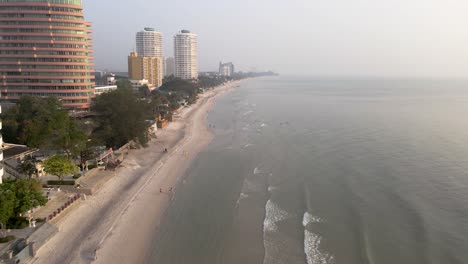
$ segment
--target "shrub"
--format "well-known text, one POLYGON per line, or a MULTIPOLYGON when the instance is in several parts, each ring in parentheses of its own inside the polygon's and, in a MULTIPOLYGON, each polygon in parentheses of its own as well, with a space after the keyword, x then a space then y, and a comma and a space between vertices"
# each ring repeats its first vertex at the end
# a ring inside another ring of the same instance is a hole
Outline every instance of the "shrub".
POLYGON ((66 185, 73 186, 75 185, 75 181, 73 180, 65 181, 51 180, 50 180, 46 182, 48 183, 46 184, 51 185, 66 185))
POLYGON ((81 174, 78 174, 78 173, 74 175, 73 178, 73 179, 77 179, 81 177, 81 174))
POLYGON ((96 168, 96 165, 94 164, 90 165, 88 165, 88 170, 90 170, 96 168))
POLYGON ((26 218, 22 217, 13 217, 8 220, 6 227, 9 229, 21 229, 25 228, 29 226, 29 222, 26 218))
POLYGON ((39 218, 35 219, 37 223, 41 223, 45 222, 45 218, 39 218))
POLYGON ((14 240, 17 238, 14 236, 8 236, 4 237, 0 237, 0 243, 6 243, 10 241, 14 240))

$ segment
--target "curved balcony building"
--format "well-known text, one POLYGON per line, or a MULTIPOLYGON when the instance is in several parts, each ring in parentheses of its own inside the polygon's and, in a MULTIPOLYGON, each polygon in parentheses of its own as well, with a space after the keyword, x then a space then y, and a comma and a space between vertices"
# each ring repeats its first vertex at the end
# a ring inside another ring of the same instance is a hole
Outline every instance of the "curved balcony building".
POLYGON ((91 98, 94 93, 94 83, 91 42, 91 24, 84 20, 82 4, 82 0, 0 0, 0 86, 2 102, 7 103, 14 102, 24 95, 39 96, 56 96, 62 101, 65 108, 74 109, 86 109, 90 107, 91 98))

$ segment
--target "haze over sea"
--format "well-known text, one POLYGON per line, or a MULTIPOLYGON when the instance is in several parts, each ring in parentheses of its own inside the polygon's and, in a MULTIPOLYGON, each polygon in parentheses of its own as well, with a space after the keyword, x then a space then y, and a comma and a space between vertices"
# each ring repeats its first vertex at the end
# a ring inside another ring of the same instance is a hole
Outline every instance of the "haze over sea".
POLYGON ((147 260, 152 263, 181 263, 204 264, 210 263, 321 264, 335 263, 354 264, 445 264, 468 263, 468 81, 400 80, 321 80, 305 78, 271 77, 243 81, 241 86, 220 100, 208 118, 216 137, 210 146, 198 156, 176 193, 175 199, 154 239, 154 251, 148 253, 147 260))

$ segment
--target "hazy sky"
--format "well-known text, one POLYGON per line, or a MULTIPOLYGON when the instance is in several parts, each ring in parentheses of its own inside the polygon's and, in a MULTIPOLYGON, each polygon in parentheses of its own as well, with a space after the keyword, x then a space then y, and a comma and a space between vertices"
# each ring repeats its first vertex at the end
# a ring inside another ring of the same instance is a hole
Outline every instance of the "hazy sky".
POLYGON ((228 0, 83 0, 86 20, 93 22, 96 69, 127 70, 127 56, 135 46, 135 33, 147 26, 155 28, 163 33, 165 56, 173 56, 173 35, 181 29, 188 29, 199 35, 199 62, 201 71, 217 70, 218 61, 232 61, 240 70, 274 70, 284 74, 323 76, 451 77, 468 77, 468 0, 228 0))

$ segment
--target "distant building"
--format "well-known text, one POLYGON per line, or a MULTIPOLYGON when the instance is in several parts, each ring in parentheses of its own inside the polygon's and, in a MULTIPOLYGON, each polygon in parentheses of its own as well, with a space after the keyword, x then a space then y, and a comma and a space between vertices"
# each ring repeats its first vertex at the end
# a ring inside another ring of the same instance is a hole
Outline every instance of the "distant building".
POLYGON ((182 30, 174 36, 174 48, 175 70, 175 77, 188 80, 198 79, 198 36, 194 34, 187 30, 182 30))
POLYGON ((94 77, 91 37, 91 23, 84 21, 82 1, 76 0, 18 0, 12 1, 0 0, 0 9, 1 24, 0 33, 0 48, 2 52, 0 56, 0 88, 2 95, 2 103, 9 104, 17 102, 21 96, 27 95, 44 97, 51 96, 57 97, 62 101, 65 108, 74 109, 89 109, 93 95, 94 77))
MULTIPOLYGON (((144 30, 136 33, 136 52, 139 57, 143 57, 158 58, 160 59, 158 68, 156 68, 160 71, 156 75, 161 78, 161 80, 154 81, 150 78, 144 78, 149 80, 151 84, 158 87, 162 84, 162 78, 166 75, 164 75, 165 70, 164 66, 163 45, 163 37, 161 33, 150 27, 146 27, 144 30)), ((147 72, 153 72, 154 69, 148 69, 147 72)))
POLYGON ((225 63, 220 62, 219 67, 219 73, 221 76, 225 76, 229 77, 233 75, 235 71, 235 68, 233 62, 225 63))
POLYGON ((107 80, 107 85, 115 85, 117 81, 115 77, 115 76, 116 75, 111 73, 108 77, 107 75, 106 82, 107 80))
POLYGON ((142 79, 148 80, 149 86, 160 87, 162 84, 162 59, 158 57, 139 57, 137 52, 132 52, 128 58, 128 72, 130 80, 144 80, 142 79))
POLYGON ((130 80, 131 83, 134 91, 137 92, 139 91, 139 88, 145 85, 147 85, 151 91, 152 89, 153 91, 154 87, 153 85, 152 87, 148 80, 144 79, 140 79, 142 80, 130 80))
POLYGON ((105 86, 95 86, 94 89, 95 90, 94 93, 96 95, 100 95, 104 93, 110 92, 116 90, 117 90, 117 85, 109 85, 105 86))
POLYGON ((103 71, 95 71, 94 74, 95 78, 98 79, 103 78, 105 76, 105 72, 103 71))
POLYGON ((162 33, 158 32, 153 28, 146 27, 143 31, 137 32, 136 37, 136 51, 140 56, 145 57, 156 57, 163 58, 163 40, 162 33))
POLYGON ((165 76, 170 76, 175 74, 175 61, 173 57, 168 57, 167 59, 166 57, 165 70, 165 76))

